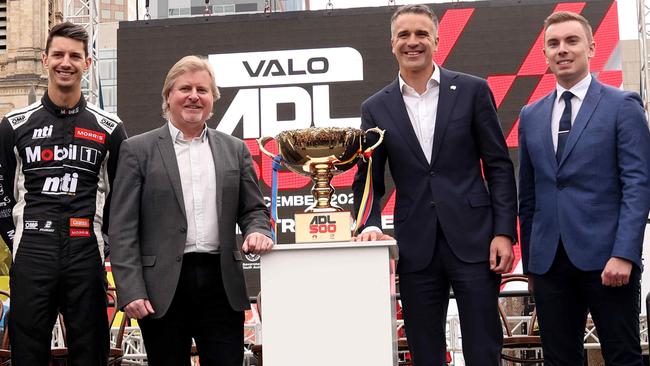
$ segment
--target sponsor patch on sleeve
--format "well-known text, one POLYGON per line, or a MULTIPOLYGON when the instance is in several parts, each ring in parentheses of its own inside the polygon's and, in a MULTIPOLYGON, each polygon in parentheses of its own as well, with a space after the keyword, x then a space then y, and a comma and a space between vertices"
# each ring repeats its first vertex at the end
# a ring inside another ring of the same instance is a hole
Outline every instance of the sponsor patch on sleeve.
POLYGON ((70 228, 69 235, 71 237, 90 237, 90 231, 89 229, 75 228, 70 228))
POLYGON ((106 134, 101 132, 96 131, 82 128, 78 127, 75 127, 75 135, 74 133, 75 138, 80 138, 96 142, 104 145, 106 138, 106 134))
POLYGON ((26 220, 24 223, 24 230, 38 230, 38 221, 36 220, 26 220))
POLYGON ((51 233, 55 233, 55 223, 50 220, 24 220, 24 231, 37 231, 51 233))
POLYGON ((90 220, 87 218, 70 218, 69 225, 72 228, 89 228, 90 226, 90 220))

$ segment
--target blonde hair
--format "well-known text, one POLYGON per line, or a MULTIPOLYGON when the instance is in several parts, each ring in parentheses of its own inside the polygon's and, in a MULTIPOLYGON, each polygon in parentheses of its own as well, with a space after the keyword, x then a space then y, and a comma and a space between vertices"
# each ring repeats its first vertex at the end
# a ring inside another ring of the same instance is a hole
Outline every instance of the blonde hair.
POLYGON ((194 72, 205 71, 209 74, 211 82, 210 87, 215 102, 220 98, 220 94, 216 84, 213 69, 207 59, 194 55, 190 55, 182 58, 172 66, 167 75, 164 82, 162 92, 162 114, 164 118, 168 118, 169 106, 167 100, 172 89, 177 79, 182 75, 189 72, 194 72))

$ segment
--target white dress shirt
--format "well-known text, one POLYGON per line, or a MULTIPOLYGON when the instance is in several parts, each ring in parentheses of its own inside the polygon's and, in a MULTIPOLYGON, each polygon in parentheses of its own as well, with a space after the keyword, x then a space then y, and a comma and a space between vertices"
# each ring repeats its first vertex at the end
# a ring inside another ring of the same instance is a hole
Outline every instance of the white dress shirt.
POLYGON ((556 86, 556 96, 552 112, 551 127, 552 138, 553 140, 554 151, 557 151, 559 125, 562 113, 563 113, 565 105, 564 101, 561 97, 564 91, 570 91, 574 96, 571 100, 571 124, 572 126, 583 102, 589 87, 592 80, 591 74, 589 74, 570 89, 566 89, 558 84, 556 86))
MULTIPOLYGON (((413 88, 406 83, 398 73, 399 84, 408 115, 416 136, 427 160, 430 164, 432 155, 438 101, 439 97, 440 71, 439 67, 434 62, 434 70, 430 78, 427 83, 425 92, 420 94, 413 88)), ((381 228, 374 226, 368 226, 362 230, 362 233, 374 231, 381 232, 381 228)))
POLYGON ((218 224, 216 196, 216 177, 213 156, 208 140, 207 131, 207 125, 203 130, 200 136, 189 140, 185 140, 183 133, 170 122, 168 122, 176 156, 181 180, 184 203, 188 227, 184 253, 197 252, 217 253, 219 248, 218 233, 218 224))
POLYGON ((439 97, 440 71, 438 66, 434 64, 434 71, 427 83, 426 90, 421 94, 418 93, 402 79, 401 75, 398 75, 400 88, 410 121, 412 125, 417 138, 428 162, 430 163, 432 152, 438 101, 439 97))

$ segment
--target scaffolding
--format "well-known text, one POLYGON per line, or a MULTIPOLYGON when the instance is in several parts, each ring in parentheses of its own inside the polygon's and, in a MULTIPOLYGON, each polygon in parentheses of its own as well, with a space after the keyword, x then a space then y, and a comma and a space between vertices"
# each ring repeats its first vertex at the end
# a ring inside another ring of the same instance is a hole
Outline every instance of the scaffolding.
POLYGON ((638 35, 640 58, 640 93, 643 100, 645 110, 647 115, 650 116, 648 112, 650 104, 650 96, 648 92, 650 83, 650 61, 647 46, 648 33, 650 30, 650 24, 646 23, 650 20, 650 0, 637 0, 638 30, 638 35))
POLYGON ((83 26, 86 30, 89 36, 88 53, 92 61, 90 67, 83 76, 82 83, 82 92, 89 102, 95 104, 99 104, 99 94, 100 90, 98 60, 98 40, 99 16, 98 12, 99 6, 99 0, 65 0, 64 9, 64 20, 83 26))

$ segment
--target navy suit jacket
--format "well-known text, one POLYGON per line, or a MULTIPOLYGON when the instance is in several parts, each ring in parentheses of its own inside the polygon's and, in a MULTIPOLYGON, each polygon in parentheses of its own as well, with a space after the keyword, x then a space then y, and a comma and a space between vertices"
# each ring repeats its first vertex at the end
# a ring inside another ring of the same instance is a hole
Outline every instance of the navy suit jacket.
MULTIPOLYGON (((397 270, 401 273, 413 272, 425 268, 431 261, 435 246, 437 223, 439 223, 454 254, 463 261, 475 263, 488 260, 491 240, 497 233, 516 239, 516 188, 513 168, 499 123, 492 94, 485 80, 472 76, 441 68, 439 97, 431 163, 427 162, 410 121, 397 80, 375 94, 362 104, 362 129, 377 127, 386 131, 384 142, 373 152, 373 188, 375 199, 367 225, 381 227, 381 197, 385 194, 384 174, 387 160, 396 189, 396 197, 394 215, 395 235, 398 242, 400 259, 397 270), (482 175, 482 167, 485 174, 485 181, 482 175)), ((361 161, 353 187, 355 194, 355 207, 357 211, 365 183, 366 165, 361 161)), ((373 143, 373 134, 369 134, 368 142, 373 143)))
POLYGON ((551 117, 556 91, 523 109, 520 116, 519 135, 520 152, 519 209, 524 273, 545 274, 552 265, 560 238, 571 262, 578 268, 585 271, 602 270, 611 256, 625 258, 640 266, 643 237, 650 203, 650 136, 641 100, 636 93, 626 92, 601 84, 594 77, 573 124, 559 165, 556 158, 551 135, 551 117))

